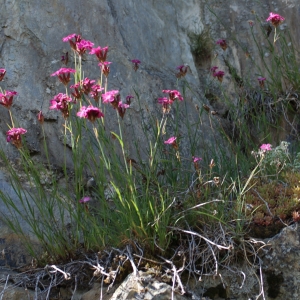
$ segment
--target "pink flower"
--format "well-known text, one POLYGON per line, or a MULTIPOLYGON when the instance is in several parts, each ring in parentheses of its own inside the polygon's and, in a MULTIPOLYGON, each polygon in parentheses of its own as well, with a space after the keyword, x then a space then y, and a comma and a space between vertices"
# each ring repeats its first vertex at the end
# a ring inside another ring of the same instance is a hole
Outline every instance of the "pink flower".
POLYGON ((69 42, 71 47, 74 51, 77 51, 77 46, 76 46, 81 40, 81 36, 76 34, 72 34, 67 36, 62 39, 64 43, 65 42, 69 42), (72 40, 74 37, 74 41, 72 40))
POLYGON ((92 199, 89 197, 84 197, 78 201, 80 202, 78 203, 85 203, 90 201, 92 199))
POLYGON ((22 128, 13 128, 6 132, 7 140, 7 142, 13 141, 12 142, 18 149, 22 147, 21 135, 25 134, 28 131, 22 128))
POLYGON ((177 137, 173 136, 174 137, 171 137, 167 140, 163 142, 166 144, 172 144, 176 141, 177 137))
POLYGON ((223 81, 223 77, 225 73, 222 71, 217 71, 219 72, 214 72, 213 75, 214 77, 218 77, 217 78, 221 83, 223 81))
POLYGON ((215 73, 215 71, 219 68, 216 66, 212 66, 214 67, 211 67, 210 71, 211 69, 211 72, 215 73))
POLYGON ((164 90, 161 92, 166 93, 170 94, 169 95, 169 99, 173 101, 176 99, 181 100, 179 101, 183 101, 183 98, 179 91, 175 90, 164 90))
POLYGON ((63 42, 69 42, 72 49, 76 52, 81 56, 82 55, 87 51, 85 50, 91 50, 94 44, 95 43, 89 42, 91 41, 81 39, 81 37, 80 35, 72 34, 68 36, 63 38, 63 42), (74 40, 71 39, 75 38, 74 39, 74 40))
POLYGON ((89 54, 95 54, 99 61, 100 62, 105 62, 106 60, 107 55, 108 51, 108 47, 107 46, 102 48, 100 46, 96 48, 92 48, 89 54))
POLYGON ((162 104, 163 109, 163 113, 169 113, 170 109, 171 109, 171 105, 173 102, 174 101, 166 97, 160 97, 162 98, 158 98, 158 103, 162 104))
POLYGON ((274 27, 276 27, 280 24, 286 19, 278 14, 274 14, 273 12, 270 12, 269 16, 266 20, 267 22, 270 21, 274 27))
POLYGON ((119 92, 118 90, 111 90, 113 91, 109 91, 103 94, 102 93, 102 97, 103 103, 108 103, 112 104, 112 105, 116 110, 118 107, 118 105, 120 101, 120 97, 119 92))
POLYGON ((50 75, 53 76, 58 76, 59 80, 66 86, 70 81, 70 73, 75 73, 76 71, 76 70, 69 68, 62 68, 52 74, 50 75))
POLYGON ((87 95, 92 91, 92 87, 95 82, 95 80, 90 80, 89 78, 85 78, 80 82, 82 87, 83 92, 87 95))
POLYGON ((121 100, 118 104, 118 109, 117 107, 119 115, 123 120, 124 114, 125 116, 126 109, 130 107, 128 104, 124 103, 122 103, 121 100))
POLYGON ((99 108, 95 107, 94 107, 91 105, 87 107, 83 106, 81 107, 79 112, 76 115, 81 118, 85 118, 93 122, 97 119, 95 118, 100 118, 104 117, 104 115, 99 108))
POLYGON ((134 59, 130 61, 133 63, 133 67, 134 71, 137 71, 141 62, 141 61, 137 59, 134 59))
POLYGON ((178 149, 178 145, 176 141, 177 137, 173 136, 174 137, 170 137, 168 140, 164 141, 164 144, 168 144, 172 145, 173 148, 177 150, 178 149))
POLYGON ((184 77, 187 73, 188 69, 189 66, 187 65, 181 65, 177 67, 176 66, 176 70, 180 71, 176 74, 177 79, 178 78, 184 77))
POLYGON ((221 48, 225 51, 227 48, 227 43, 225 39, 220 39, 218 40, 217 40, 216 44, 220 45, 221 48))
POLYGON ((50 101, 51 107, 50 105, 49 109, 60 110, 62 113, 64 118, 66 119, 69 115, 69 103, 73 102, 72 98, 65 94, 61 93, 57 94, 59 95, 53 96, 55 97, 51 100, 50 101))
POLYGON ((202 159, 203 158, 193 156, 192 159, 193 157, 193 161, 195 170, 199 170, 199 163, 202 159))
POLYGON ((80 100, 82 96, 83 92, 82 88, 81 90, 80 82, 76 84, 70 86, 71 89, 73 89, 75 90, 71 92, 71 95, 76 99, 80 100))
POLYGON ((12 91, 5 91, 5 94, 0 93, 0 105, 2 105, 6 107, 8 109, 10 109, 11 106, 13 101, 13 97, 18 94, 16 93, 18 92, 12 91))
POLYGON ((101 62, 97 65, 100 66, 101 71, 104 75, 104 76, 108 77, 109 73, 110 73, 110 69, 109 64, 110 66, 111 62, 105 61, 106 62, 101 62))
POLYGON ((37 118, 40 124, 43 124, 44 122, 44 116, 42 112, 43 111, 39 111, 38 115, 37 113, 37 118))
POLYGON ((75 34, 71 34, 63 38, 62 39, 63 42, 67 42, 73 39, 74 37, 76 41, 80 39, 80 35, 77 35, 74 33, 75 34))
POLYGON ((94 43, 90 42, 92 41, 86 40, 81 40, 80 42, 76 43, 76 51, 81 57, 87 50, 91 50, 94 44, 94 43))
POLYGON ((263 89, 264 85, 264 81, 267 79, 263 77, 258 77, 257 79, 259 83, 260 87, 262 87, 263 89))
POLYGON ((264 152, 269 151, 273 150, 272 149, 271 147, 273 146, 270 144, 262 144, 260 147, 260 149, 264 151, 264 152))
POLYGON ((6 70, 2 68, 1 70, 0 68, 0 81, 2 81, 6 73, 6 70))
POLYGON ((192 157, 193 159, 194 164, 195 163, 202 160, 202 158, 194 156, 192 157))
POLYGON ((96 84, 91 87, 91 91, 90 94, 93 99, 97 102, 99 102, 100 97, 101 93, 104 89, 105 88, 103 88, 98 84, 96 84))

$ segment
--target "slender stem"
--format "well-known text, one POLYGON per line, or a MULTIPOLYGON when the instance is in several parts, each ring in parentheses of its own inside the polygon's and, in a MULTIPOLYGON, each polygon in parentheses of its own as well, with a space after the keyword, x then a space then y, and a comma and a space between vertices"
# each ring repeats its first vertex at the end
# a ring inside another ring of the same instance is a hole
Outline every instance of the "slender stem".
POLYGON ((9 108, 8 112, 9 110, 10 120, 11 118, 12 127, 14 127, 14 123, 11 111, 10 110, 9 108))

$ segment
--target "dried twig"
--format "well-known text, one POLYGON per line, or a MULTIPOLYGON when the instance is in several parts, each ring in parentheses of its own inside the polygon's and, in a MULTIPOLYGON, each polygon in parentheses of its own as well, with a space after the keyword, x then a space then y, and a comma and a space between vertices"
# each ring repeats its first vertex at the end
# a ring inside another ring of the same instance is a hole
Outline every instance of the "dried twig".
POLYGON ((220 245, 217 244, 205 237, 193 231, 189 231, 174 227, 170 226, 167 227, 173 230, 182 232, 193 235, 197 236, 204 240, 212 245, 216 246, 218 249, 222 249, 229 250, 233 247, 231 245, 227 247, 220 245))
MULTIPOLYGON (((67 273, 63 271, 54 265, 49 266, 55 270, 56 271, 50 271, 50 273, 54 273, 59 272, 63 274, 64 278, 64 279, 68 280, 72 278, 71 277, 70 273, 67 273)), ((47 265, 46 268, 48 267, 47 265)))

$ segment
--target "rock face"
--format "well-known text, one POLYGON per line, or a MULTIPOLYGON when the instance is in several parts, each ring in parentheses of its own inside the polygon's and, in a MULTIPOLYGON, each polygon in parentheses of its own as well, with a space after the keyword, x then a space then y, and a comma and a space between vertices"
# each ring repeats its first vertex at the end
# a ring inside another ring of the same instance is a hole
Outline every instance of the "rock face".
POLYGON ((300 295, 300 284, 299 280, 300 270, 299 262, 300 248, 300 231, 299 224, 295 224, 294 226, 290 226, 285 228, 277 235, 268 242, 270 246, 266 248, 265 253, 263 257, 265 280, 267 287, 266 293, 270 299, 299 299, 300 295))
MULTIPOLYGON (((230 90, 230 78, 223 59, 224 57, 236 70, 241 77, 247 76, 249 67, 253 69, 253 63, 245 58, 245 48, 254 57, 258 54, 250 34, 248 20, 254 18, 251 10, 257 11, 260 18, 265 19, 271 11, 279 12, 286 17, 286 23, 291 29, 292 35, 296 42, 300 37, 300 26, 294 26, 298 21, 297 0, 265 1, 261 4, 255 1, 244 0, 227 2, 218 0, 206 1, 188 0, 144 1, 140 2, 111 0, 102 1, 90 0, 84 2, 69 0, 57 0, 42 6, 39 0, 3 0, 0 13, 0 66, 7 69, 5 81, 0 83, 3 89, 14 90, 18 92, 11 111, 20 125, 28 130, 27 139, 32 153, 40 153, 42 146, 41 130, 36 118, 37 111, 42 110, 45 116, 45 129, 48 140, 50 154, 57 164, 61 164, 62 138, 62 116, 55 111, 49 111, 49 100, 64 89, 58 81, 50 75, 62 66, 61 55, 69 51, 69 45, 62 42, 62 38, 72 33, 77 33, 101 46, 109 46, 109 61, 113 62, 109 79, 109 89, 119 89, 123 97, 133 93, 133 87, 139 94, 142 102, 140 110, 136 101, 132 104, 132 108, 124 120, 128 132, 133 132, 128 118, 133 119, 135 124, 140 124, 141 120, 157 109, 157 98, 162 96, 161 90, 176 88, 175 68, 185 62, 191 67, 186 78, 193 93, 188 92, 185 99, 190 117, 196 114, 195 105, 209 104, 204 95, 210 76, 209 68, 214 64, 225 71, 224 86, 230 90), (226 37, 229 47, 226 53, 220 47, 215 47, 213 55, 197 58, 191 51, 191 34, 198 35, 208 29, 214 46, 217 39, 226 37), (130 59, 139 58, 142 62, 139 72, 134 73, 130 59)), ((100 74, 94 57, 87 55, 84 64, 86 75, 90 78, 97 78, 100 74)), ((0 144, 5 145, 5 136, 10 120, 7 110, 0 106, 0 125, 1 131, 0 144)), ((205 120, 199 131, 202 141, 200 147, 209 144, 211 128, 205 120)), ((12 156, 18 152, 11 146, 8 152, 12 156)), ((137 138, 143 137, 139 126, 137 126, 137 138)))

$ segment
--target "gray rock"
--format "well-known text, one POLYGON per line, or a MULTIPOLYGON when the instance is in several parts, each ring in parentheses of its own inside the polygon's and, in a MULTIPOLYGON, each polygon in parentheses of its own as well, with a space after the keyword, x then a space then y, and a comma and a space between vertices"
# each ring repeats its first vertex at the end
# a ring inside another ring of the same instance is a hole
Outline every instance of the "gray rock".
POLYGON ((177 293, 172 291, 172 287, 166 283, 160 282, 152 278, 151 275, 147 275, 146 273, 140 272, 138 277, 133 274, 128 275, 127 277, 114 293, 110 300, 138 300, 142 299, 147 300, 168 300, 172 299, 177 300, 183 300, 187 299, 187 298, 177 293))

